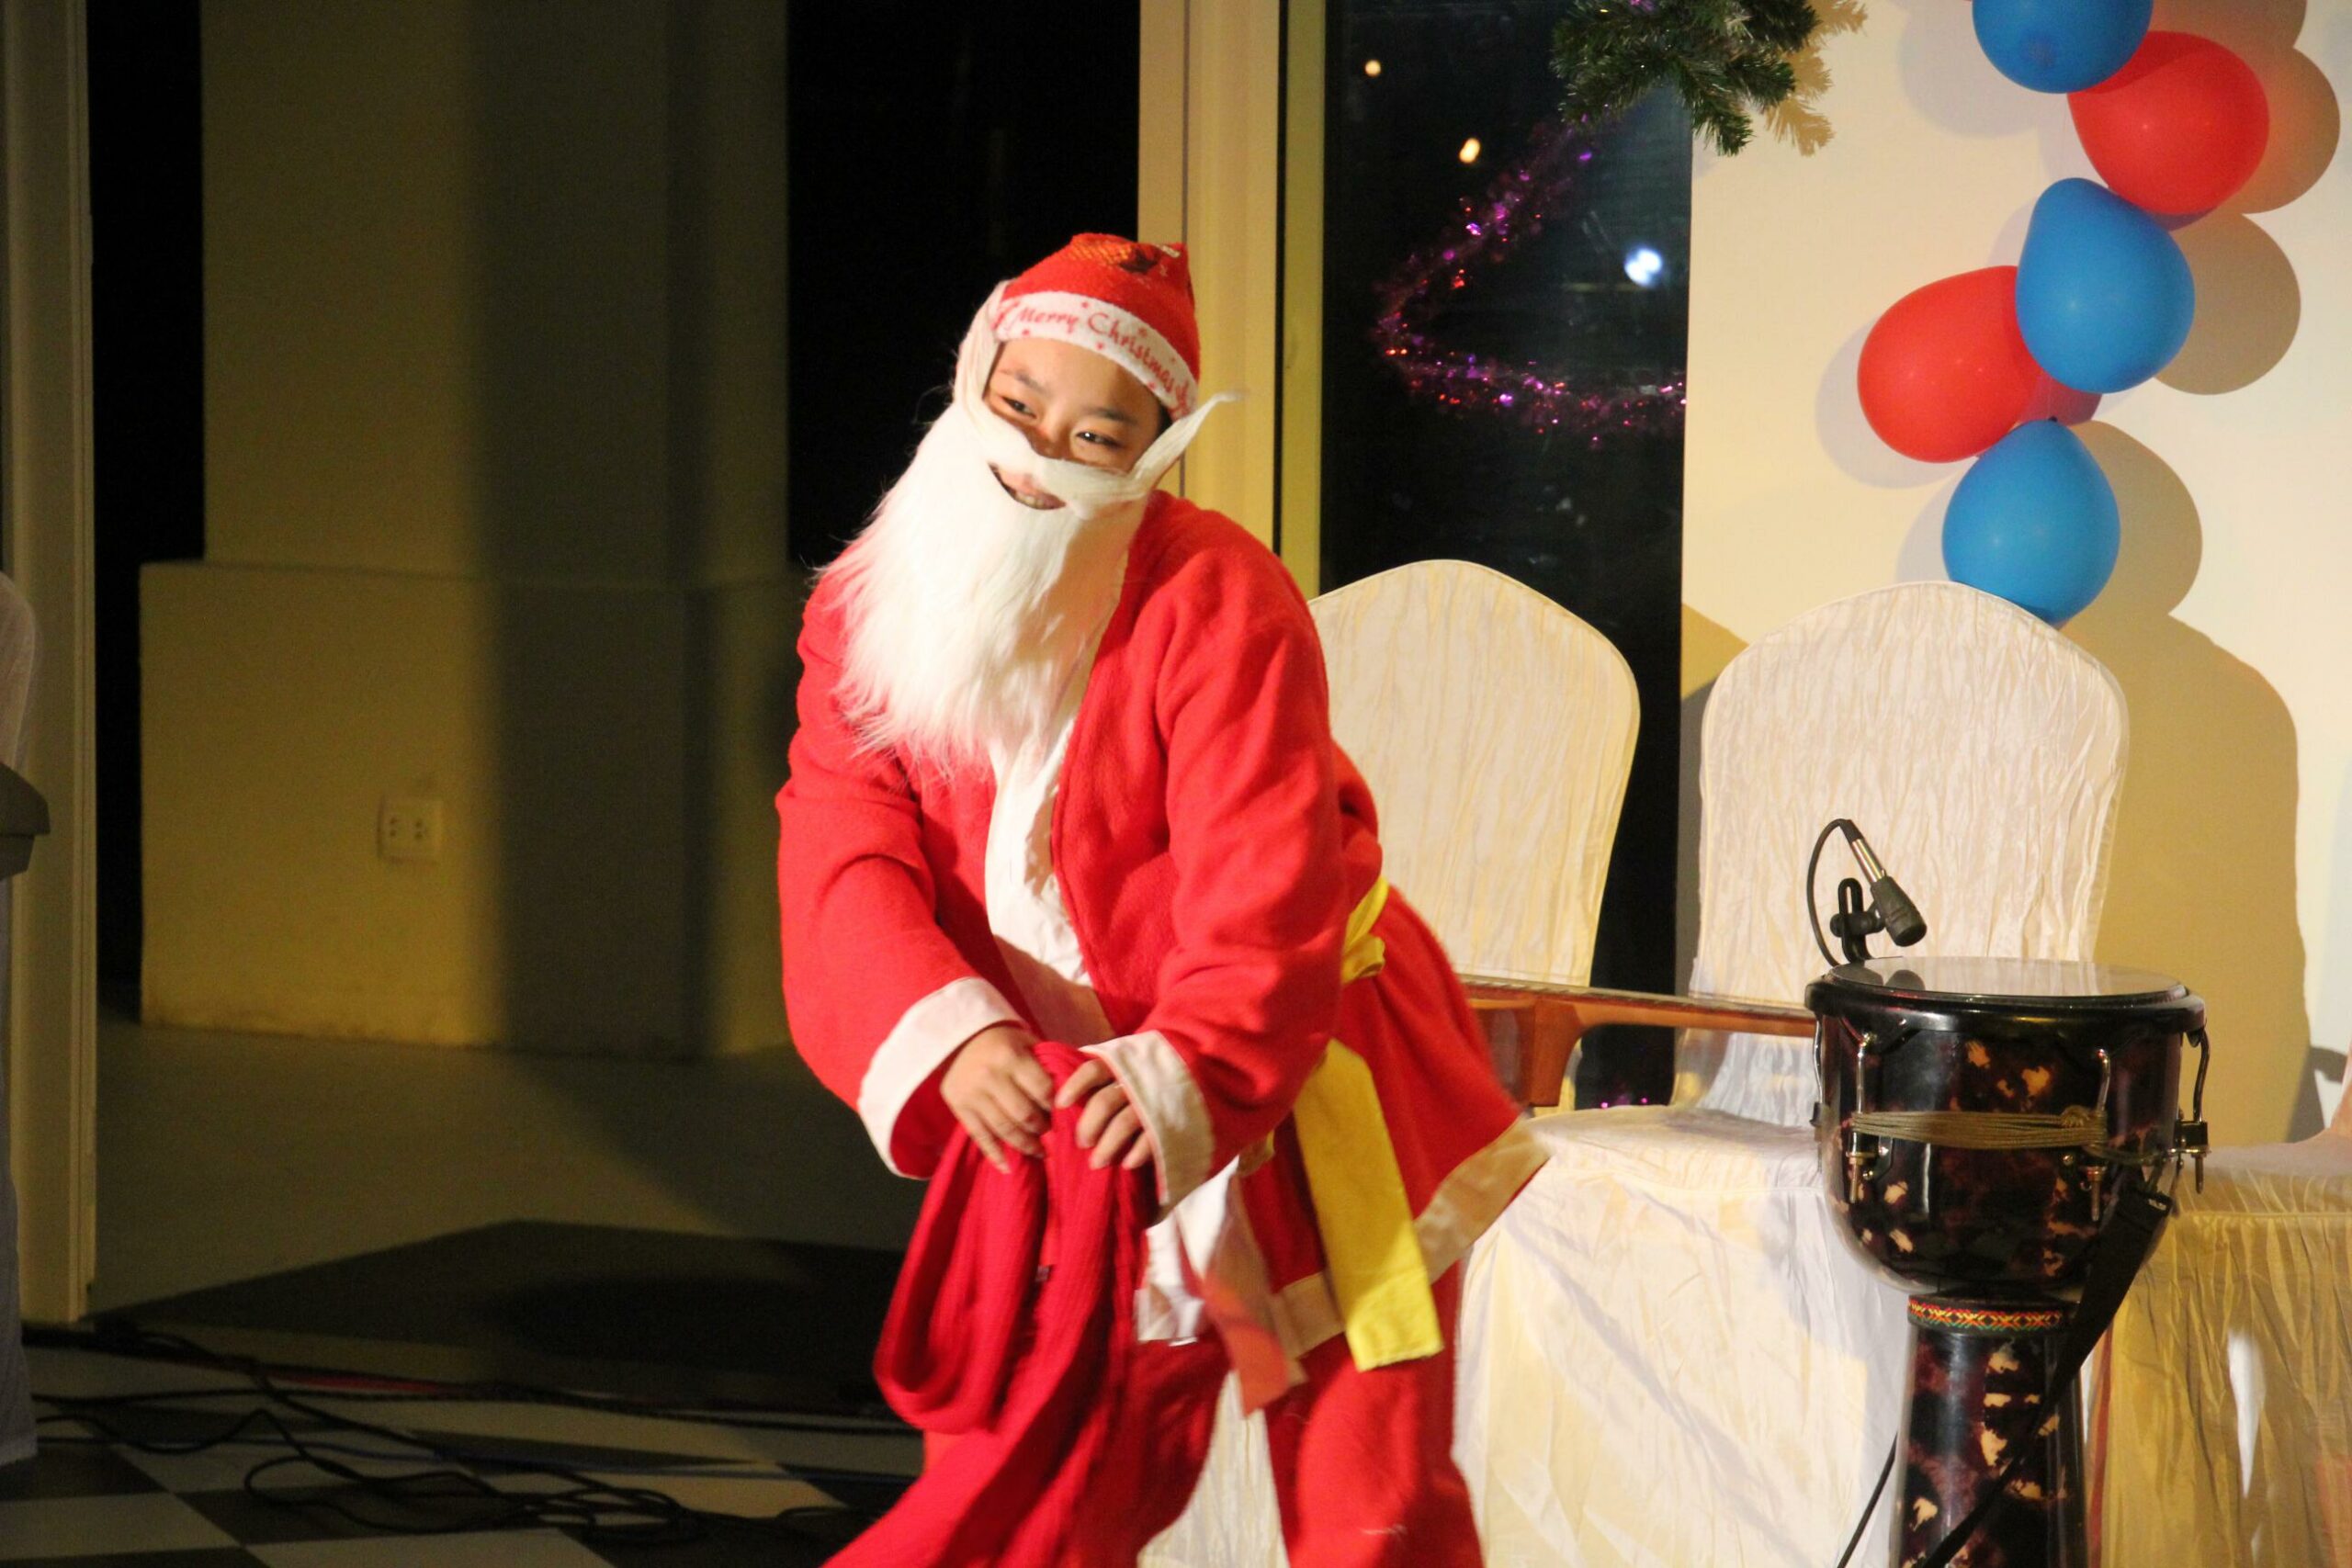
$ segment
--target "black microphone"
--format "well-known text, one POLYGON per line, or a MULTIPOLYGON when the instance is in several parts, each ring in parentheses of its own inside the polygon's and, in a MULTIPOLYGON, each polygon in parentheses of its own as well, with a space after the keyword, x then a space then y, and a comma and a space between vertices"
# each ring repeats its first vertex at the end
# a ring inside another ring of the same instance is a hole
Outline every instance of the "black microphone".
POLYGON ((1888 936, 1898 946, 1913 946, 1925 938, 1928 927, 1913 901, 1888 873, 1859 829, 1846 822, 1841 829, 1860 866, 1870 880, 1873 911, 1880 917, 1888 936))

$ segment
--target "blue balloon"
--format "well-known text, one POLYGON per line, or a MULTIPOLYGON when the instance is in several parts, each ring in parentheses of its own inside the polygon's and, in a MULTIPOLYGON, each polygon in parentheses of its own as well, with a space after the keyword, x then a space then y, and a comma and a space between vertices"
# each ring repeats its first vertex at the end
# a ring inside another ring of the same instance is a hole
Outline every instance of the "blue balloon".
POLYGON ((2188 262, 2172 236, 2145 213, 2093 181, 2072 177, 2052 185, 2035 204, 2020 258, 2015 295, 2018 324, 2032 357, 2056 380, 2078 390, 2106 393, 2124 389, 2158 373, 2179 351, 2188 337, 2195 310, 2195 284, 2188 262))
POLYGON ((2070 93, 2090 87, 2110 77, 2129 61, 2148 30, 2153 0, 1974 0, 1973 22, 1980 47, 2000 73, 2023 86, 2046 93, 2070 93))
POLYGON ((2015 603, 2052 625, 2062 625, 2094 600, 2111 576, 2120 545, 2118 507, 2111 487, 2084 444, 2064 425, 2047 420, 2022 424, 1984 452, 1963 477, 1949 504, 1942 528, 1942 554, 1950 578, 2015 603))

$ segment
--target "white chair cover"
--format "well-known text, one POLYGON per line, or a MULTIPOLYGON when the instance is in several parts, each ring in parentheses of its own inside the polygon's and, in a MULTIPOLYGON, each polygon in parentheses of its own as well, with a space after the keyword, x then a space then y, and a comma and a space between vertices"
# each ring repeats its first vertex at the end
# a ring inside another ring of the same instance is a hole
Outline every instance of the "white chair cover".
POLYGON ((1373 787, 1388 877, 1437 931, 1456 968, 1482 975, 1578 983, 1589 980, 1600 899, 1639 725, 1635 687, 1626 660, 1601 634, 1544 596, 1496 571, 1463 561, 1430 561, 1400 567, 1316 598, 1311 607, 1325 648, 1334 733, 1373 787))
MULTIPOLYGON (((1434 929, 1458 967, 1484 974, 1577 982, 1589 979, 1600 894, 1631 762, 1639 710, 1631 670, 1608 639, 1565 609, 1504 575, 1465 562, 1430 561, 1396 568, 1313 601, 1330 680, 1333 732, 1369 781, 1379 813, 1386 874, 1434 929)), ((1261 1416, 1244 1419, 1228 1380, 1208 1461, 1188 1512, 1143 1555, 1148 1568, 1259 1568, 1285 1562, 1261 1416)))
MULTIPOLYGON (((1911 583, 1865 593, 1812 612, 1753 645, 1723 671, 1705 711, 1701 763, 1700 933, 1691 982, 1694 990, 1792 1000, 1825 966, 1802 908, 1807 851, 1829 818, 1854 818, 1928 919, 1930 933, 1917 953, 2089 958, 2105 895, 2107 849, 2127 745, 2123 701, 2112 676, 2074 644, 2007 603, 1955 583, 1911 583)), ((1679 1094, 1706 1108, 1789 1126, 1808 1125, 1817 1089, 1810 1053, 1782 1038, 1698 1036, 1683 1042, 1679 1094)), ((1829 904, 1838 876, 1855 874, 1843 842, 1833 839, 1822 860, 1820 897, 1829 904)))
MULTIPOLYGON (((35 1451, 34 1419, 21 1333, 17 1202, 9 1164, 6 1057, 0 1053, 0 1465, 27 1458, 35 1451)), ((25 720, 30 696, 36 645, 34 620, 28 601, 11 580, 0 575, 0 760, 20 766, 25 720)), ((7 883, 0 880, 0 1039, 4 1039, 9 1003, 10 900, 7 883)))
MULTIPOLYGON (((1853 1258, 1828 1208, 1808 1121, 1815 1091, 1804 1042, 1737 1037, 1688 1043, 1693 1104, 1547 1115, 1536 1123, 1554 1157, 1473 1254, 1465 1284, 1459 1444, 1493 1563, 1826 1568, 1844 1547, 1890 1440, 1905 1378, 1904 1295, 1853 1258)), ((2124 705, 2112 677, 2074 644, 2019 610, 1967 588, 1937 582, 1887 588, 1821 608, 1755 644, 1719 680, 1704 719, 1698 987, 1789 1001, 1824 967, 1804 919, 1799 887, 1814 836, 1837 815, 1858 821, 1930 921, 1927 952, 2082 959, 2090 957, 2125 752, 2124 705)), ((1851 865, 1834 841, 1823 889, 1851 865)), ((1884 1535, 1874 1532, 1861 1560, 1883 1559, 1884 1535)))
MULTIPOLYGON (((2220 1150, 2210 1160, 2201 1194, 2184 1178, 2177 1214, 2111 1327, 2096 1424, 2102 1430, 2104 1484, 2097 1487, 2101 1561, 2114 1568, 2165 1562, 2251 1565, 2352 1565, 2352 1094, 2346 1094, 2329 1130, 2297 1143, 2220 1150)), ((2226 1051, 2227 1027, 2218 1028, 2215 1043, 2226 1051)))

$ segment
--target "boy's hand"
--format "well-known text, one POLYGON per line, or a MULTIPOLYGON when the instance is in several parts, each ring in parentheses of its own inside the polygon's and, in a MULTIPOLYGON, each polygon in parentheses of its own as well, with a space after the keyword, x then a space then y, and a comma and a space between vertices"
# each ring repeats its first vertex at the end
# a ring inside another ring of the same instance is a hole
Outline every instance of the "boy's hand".
POLYGON ((1140 1168, 1151 1160, 1154 1150, 1137 1111, 1107 1067, 1098 1060, 1088 1060, 1067 1078, 1055 1099, 1055 1108, 1066 1108, 1085 1101, 1076 1135, 1080 1147, 1093 1149, 1091 1165, 1099 1169, 1117 1159, 1127 1171, 1140 1168))
POLYGON ((980 1031, 956 1052, 940 1083, 941 1097, 983 1156, 1001 1171, 1009 1169, 1001 1145, 1035 1156, 1042 1152, 1037 1135, 1045 1130, 1052 1110, 1052 1079, 1034 1055, 1035 1039, 1025 1030, 1000 1023, 980 1031))

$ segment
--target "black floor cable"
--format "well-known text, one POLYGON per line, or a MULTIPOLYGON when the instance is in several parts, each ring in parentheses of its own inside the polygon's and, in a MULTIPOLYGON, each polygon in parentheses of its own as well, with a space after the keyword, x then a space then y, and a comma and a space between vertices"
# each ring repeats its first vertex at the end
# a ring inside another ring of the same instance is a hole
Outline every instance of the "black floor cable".
MULTIPOLYGON (((745 1402, 719 1400, 689 1406, 613 1394, 593 1393, 505 1382, 424 1380, 300 1364, 274 1363, 267 1369, 283 1378, 311 1384, 313 1396, 353 1402, 414 1403, 493 1403, 538 1405, 725 1427, 820 1434, 906 1432, 895 1417, 814 1415, 745 1402), (322 1387, 341 1379, 375 1386, 346 1389, 322 1387)), ((117 1357, 223 1368, 244 1375, 246 1360, 224 1356, 176 1335, 140 1327, 120 1320, 102 1320, 90 1329, 25 1328, 22 1338, 28 1346, 107 1354, 117 1357)), ((237 1395, 245 1391, 216 1388, 177 1390, 173 1397, 196 1399, 237 1395)), ((151 1399, 160 1395, 150 1394, 122 1397, 151 1399)))
MULTIPOLYGON (((108 1323, 90 1332, 28 1329, 26 1344, 201 1367, 244 1378, 247 1386, 90 1396, 36 1395, 51 1411, 42 1423, 77 1422, 96 1434, 94 1441, 155 1454, 187 1454, 233 1444, 265 1444, 291 1450, 254 1464, 243 1481, 248 1495, 278 1507, 322 1510, 380 1535, 416 1535, 543 1528, 563 1529, 589 1543, 658 1545, 698 1540, 711 1524, 753 1528, 822 1546, 840 1546, 871 1516, 846 1504, 799 1506, 761 1518, 694 1509, 653 1487, 613 1484, 533 1456, 446 1444, 323 1408, 318 1403, 523 1403, 740 1427, 840 1435, 858 1428, 777 1412, 699 1410, 504 1384, 420 1384, 393 1389, 288 1388, 278 1379, 322 1371, 272 1367, 254 1359, 220 1354, 177 1337, 108 1323), (169 1438, 130 1431, 108 1416, 169 1410, 176 1419, 203 1416, 186 1407, 190 1401, 257 1394, 268 1402, 193 1437, 169 1438), (372 1517, 315 1489, 265 1486, 264 1476, 299 1463, 407 1517, 372 1517), (362 1435, 400 1451, 356 1450, 299 1433, 278 1415, 279 1407, 332 1433, 362 1435), (543 1476, 566 1484, 552 1492, 506 1493, 457 1464, 505 1474, 543 1476), (370 1474, 342 1461, 337 1453, 386 1463, 411 1460, 434 1466, 395 1476, 370 1474)), ((822 1472, 798 1465, 776 1467, 777 1477, 902 1486, 907 1477, 854 1471, 822 1472)), ((710 1475, 708 1464, 613 1468, 656 1474, 710 1475)))

